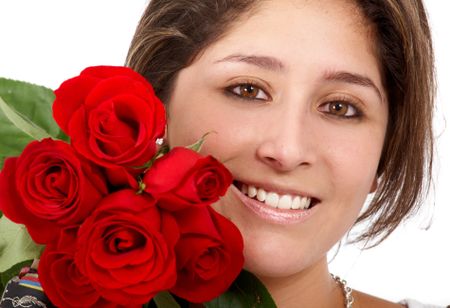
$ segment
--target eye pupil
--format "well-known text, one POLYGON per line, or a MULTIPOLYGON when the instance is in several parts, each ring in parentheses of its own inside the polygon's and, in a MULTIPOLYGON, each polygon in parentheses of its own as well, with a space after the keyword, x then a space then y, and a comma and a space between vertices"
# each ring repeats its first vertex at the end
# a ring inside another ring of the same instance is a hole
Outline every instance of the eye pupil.
POLYGON ((256 88, 252 85, 248 84, 244 85, 241 85, 240 88, 242 95, 246 97, 250 97, 253 98, 257 96, 257 92, 256 88))
POLYGON ((348 109, 348 105, 341 102, 334 102, 329 105, 330 112, 337 115, 344 115, 346 114, 348 109))

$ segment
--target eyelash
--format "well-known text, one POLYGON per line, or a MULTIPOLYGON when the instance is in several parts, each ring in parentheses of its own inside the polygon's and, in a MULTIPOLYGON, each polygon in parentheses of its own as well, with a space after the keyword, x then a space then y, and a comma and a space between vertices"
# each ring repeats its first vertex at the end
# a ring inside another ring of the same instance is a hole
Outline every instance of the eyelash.
MULTIPOLYGON (((358 103, 351 99, 347 97, 343 96, 338 96, 327 101, 321 104, 318 109, 323 112, 333 117, 340 119, 344 119, 353 120, 362 118, 364 114, 358 106, 357 108, 358 103), (334 114, 328 110, 325 110, 326 106, 328 106, 333 103, 339 103, 345 106, 349 109, 353 109, 352 115, 338 115, 334 114)), ((235 83, 225 88, 225 93, 233 98, 241 100, 250 101, 259 101, 263 102, 272 100, 271 96, 264 89, 264 88, 257 83, 253 81, 245 81, 243 82, 235 83), (233 91, 238 88, 243 86, 250 86, 255 88, 259 92, 263 92, 267 97, 267 99, 255 98, 250 97, 246 97, 233 91)))

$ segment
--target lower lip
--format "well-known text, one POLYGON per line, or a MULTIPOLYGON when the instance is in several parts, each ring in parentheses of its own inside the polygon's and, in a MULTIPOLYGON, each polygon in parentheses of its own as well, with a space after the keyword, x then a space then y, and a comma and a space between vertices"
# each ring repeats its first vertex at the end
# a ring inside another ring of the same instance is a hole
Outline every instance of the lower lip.
POLYGON ((274 208, 269 206, 264 203, 254 199, 250 198, 244 194, 235 186, 231 184, 231 190, 234 192, 247 208, 254 212, 258 216, 267 221, 277 224, 283 224, 283 225, 300 223, 305 221, 310 218, 312 214, 316 211, 318 204, 312 208, 304 210, 300 209, 296 210, 274 208))

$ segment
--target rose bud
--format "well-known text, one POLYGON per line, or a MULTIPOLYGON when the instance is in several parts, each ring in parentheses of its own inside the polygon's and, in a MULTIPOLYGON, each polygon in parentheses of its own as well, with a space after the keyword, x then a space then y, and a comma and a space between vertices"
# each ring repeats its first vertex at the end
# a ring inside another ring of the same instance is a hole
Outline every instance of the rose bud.
POLYGON ((201 206, 208 205, 218 200, 220 196, 223 196, 232 182, 232 175, 221 163, 211 156, 205 157, 194 151, 183 147, 176 147, 160 158, 156 160, 143 177, 143 181, 145 185, 145 191, 158 199, 158 206, 162 207, 168 210, 173 211, 180 210, 192 205, 201 206))
POLYGON ((180 228, 180 239, 175 248, 176 252, 178 278, 175 286, 170 291, 180 297, 194 303, 208 302, 226 291, 241 271, 244 262, 243 251, 243 239, 237 227, 230 221, 210 207, 191 207, 176 213, 176 218, 180 228))
POLYGON ((77 246, 75 261, 81 272, 88 277, 101 296, 110 301, 126 306, 143 304, 148 302, 156 293, 171 288, 176 280, 176 263, 174 251, 174 246, 179 236, 179 230, 175 220, 170 213, 159 210, 155 205, 155 201, 151 196, 143 194, 136 194, 131 188, 110 194, 101 201, 96 209, 81 226, 78 233, 77 246))
POLYGON ((131 179, 125 174, 117 170, 124 168, 132 177, 138 174, 141 170, 135 168, 142 166, 152 158, 156 151, 156 139, 163 136, 166 121, 164 106, 156 96, 152 87, 141 75, 126 67, 102 66, 85 68, 78 76, 63 82, 55 92, 56 98, 53 105, 53 114, 56 121, 62 129, 71 139, 71 143, 81 155, 101 166, 105 167, 112 185, 127 185, 131 179))
POLYGON ((0 209, 10 220, 26 226, 30 235, 36 243, 46 244, 57 235, 58 229, 64 226, 80 223, 93 209, 97 203, 107 192, 105 181, 98 169, 76 154, 71 146, 64 142, 45 139, 41 141, 34 141, 27 145, 20 156, 6 159, 4 167, 0 175, 0 209))

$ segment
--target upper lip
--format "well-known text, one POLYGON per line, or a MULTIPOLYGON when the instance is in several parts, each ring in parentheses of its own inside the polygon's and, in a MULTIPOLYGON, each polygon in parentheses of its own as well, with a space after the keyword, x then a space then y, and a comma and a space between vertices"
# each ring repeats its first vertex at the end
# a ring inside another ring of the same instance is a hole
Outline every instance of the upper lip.
POLYGON ((290 188, 285 188, 273 183, 262 183, 254 181, 249 181, 237 179, 234 181, 243 184, 254 186, 258 188, 261 188, 267 192, 274 192, 280 195, 284 195, 287 194, 295 196, 297 195, 303 197, 307 197, 320 201, 320 199, 312 194, 308 192, 290 188))

